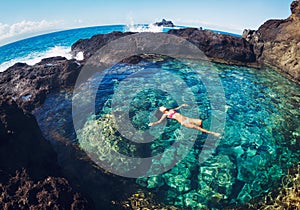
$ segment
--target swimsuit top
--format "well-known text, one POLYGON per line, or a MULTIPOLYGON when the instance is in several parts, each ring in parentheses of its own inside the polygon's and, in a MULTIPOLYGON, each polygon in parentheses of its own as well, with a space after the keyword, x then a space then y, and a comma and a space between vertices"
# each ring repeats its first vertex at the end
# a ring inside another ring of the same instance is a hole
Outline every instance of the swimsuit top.
POLYGON ((171 113, 167 114, 168 119, 169 118, 173 118, 173 116, 177 113, 174 109, 171 113))

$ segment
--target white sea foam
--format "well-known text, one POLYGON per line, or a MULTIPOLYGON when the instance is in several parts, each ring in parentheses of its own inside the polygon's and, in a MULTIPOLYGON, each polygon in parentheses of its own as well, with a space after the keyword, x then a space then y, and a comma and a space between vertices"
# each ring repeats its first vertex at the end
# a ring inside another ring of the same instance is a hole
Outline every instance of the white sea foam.
POLYGON ((77 53, 75 57, 76 60, 80 61, 84 60, 84 53, 81 51, 77 53))
MULTIPOLYGON (((33 65, 39 62, 43 59, 45 58, 59 56, 66 57, 67 59, 71 59, 73 58, 71 54, 71 47, 57 46, 54 47, 49 49, 43 52, 34 52, 24 57, 16 58, 12 60, 0 64, 0 72, 2 72, 6 70, 8 68, 12 66, 16 63, 19 62, 26 63, 29 65, 33 65)), ((82 58, 84 57, 79 57, 82 58)))
POLYGON ((158 26, 153 24, 145 25, 136 25, 132 23, 128 25, 127 26, 127 31, 134 32, 155 32, 153 33, 163 32, 163 27, 158 26))

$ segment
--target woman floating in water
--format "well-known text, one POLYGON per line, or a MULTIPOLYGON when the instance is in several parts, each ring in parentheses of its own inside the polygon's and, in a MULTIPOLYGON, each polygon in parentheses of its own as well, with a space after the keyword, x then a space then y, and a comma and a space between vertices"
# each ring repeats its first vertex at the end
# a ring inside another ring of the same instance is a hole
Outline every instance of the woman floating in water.
POLYGON ((166 107, 162 106, 159 108, 159 111, 163 113, 161 119, 155 122, 152 122, 147 125, 152 126, 159 124, 166 118, 174 119, 176 120, 182 125, 188 128, 196 129, 204 133, 212 134, 213 135, 218 137, 221 134, 210 131, 207 130, 202 128, 202 120, 198 119, 189 118, 175 111, 183 107, 189 106, 186 104, 182 104, 182 105, 176 108, 172 109, 167 109, 166 107))

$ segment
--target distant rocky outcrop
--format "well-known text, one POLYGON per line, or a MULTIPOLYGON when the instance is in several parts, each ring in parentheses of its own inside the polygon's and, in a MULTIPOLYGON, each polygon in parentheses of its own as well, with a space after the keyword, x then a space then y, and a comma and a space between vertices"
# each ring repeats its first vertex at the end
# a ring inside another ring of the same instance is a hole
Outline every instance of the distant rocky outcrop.
POLYGON ((282 20, 269 20, 264 23, 258 30, 245 30, 243 34, 243 38, 249 42, 253 46, 256 57, 259 63, 269 65, 275 67, 287 75, 294 80, 299 83, 300 81, 300 13, 300 0, 292 1, 291 8, 292 15, 286 19, 282 20))
POLYGON ((168 21, 164 19, 163 18, 161 22, 157 22, 153 24, 160 27, 175 27, 175 26, 172 21, 168 21))

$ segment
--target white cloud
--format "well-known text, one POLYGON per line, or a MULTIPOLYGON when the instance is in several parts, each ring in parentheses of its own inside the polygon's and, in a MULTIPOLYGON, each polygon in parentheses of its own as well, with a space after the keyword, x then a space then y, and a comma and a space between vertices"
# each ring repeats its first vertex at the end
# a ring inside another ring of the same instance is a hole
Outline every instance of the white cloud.
POLYGON ((74 23, 78 24, 82 24, 84 21, 81 19, 76 19, 78 20, 74 20, 74 23))
POLYGON ((8 41, 9 40, 14 40, 14 38, 19 38, 23 36, 25 36, 29 34, 32 34, 44 31, 56 29, 61 27, 65 24, 64 23, 63 21, 48 21, 44 20, 40 21, 29 21, 23 20, 23 21, 9 25, 10 24, 6 24, 0 23, 0 43, 4 41, 4 40, 8 41))

